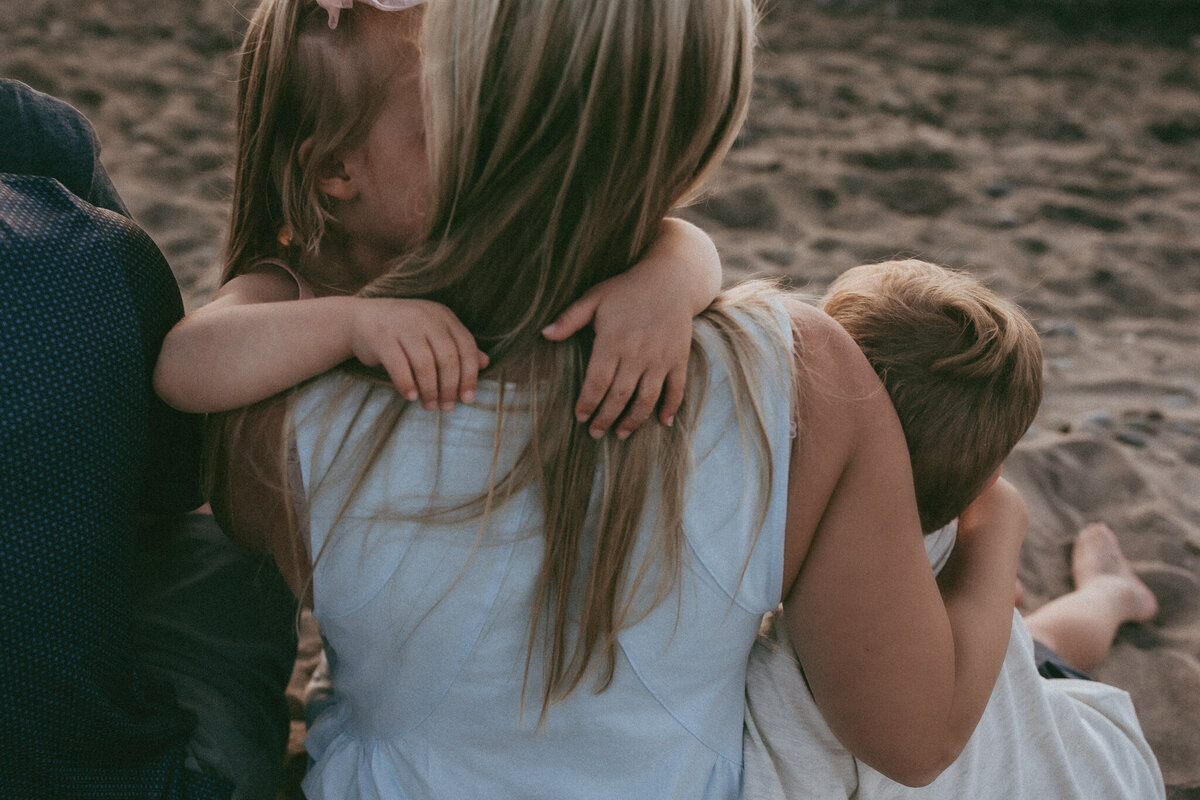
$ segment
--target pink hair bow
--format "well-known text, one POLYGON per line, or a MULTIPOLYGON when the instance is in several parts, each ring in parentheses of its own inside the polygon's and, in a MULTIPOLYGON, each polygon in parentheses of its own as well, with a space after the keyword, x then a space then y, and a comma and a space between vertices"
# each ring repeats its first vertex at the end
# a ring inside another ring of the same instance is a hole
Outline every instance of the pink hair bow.
POLYGON ((329 16, 329 28, 336 28, 338 23, 341 10, 351 8, 354 2, 361 2, 380 10, 389 11, 403 10, 423 3, 426 0, 317 0, 318 5, 326 10, 329 16))

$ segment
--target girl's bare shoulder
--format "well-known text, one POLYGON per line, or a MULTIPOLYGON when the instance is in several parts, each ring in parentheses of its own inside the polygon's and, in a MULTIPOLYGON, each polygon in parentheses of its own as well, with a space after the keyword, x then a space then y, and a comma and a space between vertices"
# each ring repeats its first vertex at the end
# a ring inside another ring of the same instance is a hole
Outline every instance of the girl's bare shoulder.
MULTIPOLYGON (((214 297, 214 301, 220 300, 222 305, 240 305, 301 299, 305 298, 307 288, 290 268, 284 267, 281 262, 270 261, 257 264, 250 270, 234 277, 222 285, 214 297)), ((306 296, 311 297, 312 293, 308 291, 306 296)))

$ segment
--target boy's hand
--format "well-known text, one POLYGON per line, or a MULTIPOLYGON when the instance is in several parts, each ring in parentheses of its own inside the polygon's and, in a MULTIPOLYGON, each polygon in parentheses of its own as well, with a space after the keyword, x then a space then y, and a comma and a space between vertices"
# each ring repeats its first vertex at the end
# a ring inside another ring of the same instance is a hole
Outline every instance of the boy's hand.
POLYGON ((1018 490, 1004 478, 994 479, 984 490, 959 516, 957 538, 952 554, 937 579, 945 597, 949 592, 972 598, 972 602, 995 600, 1002 607, 1011 608, 1018 559, 1028 524, 1028 510, 1018 490))
POLYGON ((349 331, 351 352, 365 366, 382 366, 400 393, 410 401, 420 401, 426 410, 452 411, 458 399, 468 403, 474 399, 479 370, 486 367, 489 358, 477 348, 474 338, 448 307, 431 301, 411 299, 356 298, 349 331))
POLYGON ((618 438, 625 439, 649 418, 657 404, 661 423, 671 425, 682 401, 692 337, 692 315, 690 310, 665 301, 662 294, 649 291, 625 273, 593 287, 542 331, 552 341, 564 340, 589 324, 595 329, 595 340, 575 412, 578 422, 589 422, 589 434, 600 439, 620 416, 616 431, 618 438))
POLYGON ((971 536, 977 532, 983 535, 1000 535, 1013 540, 1018 549, 1028 526, 1028 510, 1018 490, 1006 479, 996 476, 984 490, 960 515, 958 528, 960 536, 971 536))

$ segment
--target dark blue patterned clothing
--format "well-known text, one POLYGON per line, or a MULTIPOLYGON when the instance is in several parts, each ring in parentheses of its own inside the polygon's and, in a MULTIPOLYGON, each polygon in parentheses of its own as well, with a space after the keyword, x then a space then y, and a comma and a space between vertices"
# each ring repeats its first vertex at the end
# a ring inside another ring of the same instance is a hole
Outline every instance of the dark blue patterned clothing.
POLYGON ((89 124, 71 107, 14 82, 0 80, 0 171, 0 178, 0 545, 0 799, 187 798, 273 799, 289 727, 284 692, 295 652, 294 601, 273 565, 232 545, 208 515, 180 514, 198 505, 199 419, 169 409, 153 394, 150 377, 163 336, 183 313, 179 292, 167 264, 149 238, 129 220, 98 159, 98 146, 89 124))
POLYGON ((72 193, 93 205, 129 216, 127 209, 112 184, 99 159, 100 145, 91 124, 79 112, 63 101, 32 89, 19 81, 0 78, 0 169, 0 173, 55 177, 72 193))
POLYGON ((87 205, 49 178, 1 175, 0 184, 0 396, 0 443, 0 640, 0 794, 5 797, 120 798, 230 796, 228 787, 183 768, 183 750, 194 721, 174 703, 170 686, 145 680, 132 648, 132 568, 138 515, 146 508, 161 512, 196 500, 163 465, 178 442, 160 437, 155 429, 167 414, 155 401, 148 380, 162 336, 179 315, 177 290, 156 246, 125 217, 87 205))

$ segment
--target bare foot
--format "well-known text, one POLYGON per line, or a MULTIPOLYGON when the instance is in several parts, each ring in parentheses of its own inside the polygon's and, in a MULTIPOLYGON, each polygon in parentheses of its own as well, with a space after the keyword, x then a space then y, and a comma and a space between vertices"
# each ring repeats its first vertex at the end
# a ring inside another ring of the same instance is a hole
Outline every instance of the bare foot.
POLYGON ((1110 528, 1104 523, 1092 523, 1083 528, 1075 541, 1072 557, 1072 571, 1076 588, 1081 590, 1085 585, 1094 584, 1093 589, 1104 587, 1111 590, 1120 599, 1125 616, 1123 620, 1133 622, 1146 622, 1155 617, 1159 609, 1157 600, 1151 590, 1133 571, 1129 563, 1121 551, 1117 538, 1110 528))

